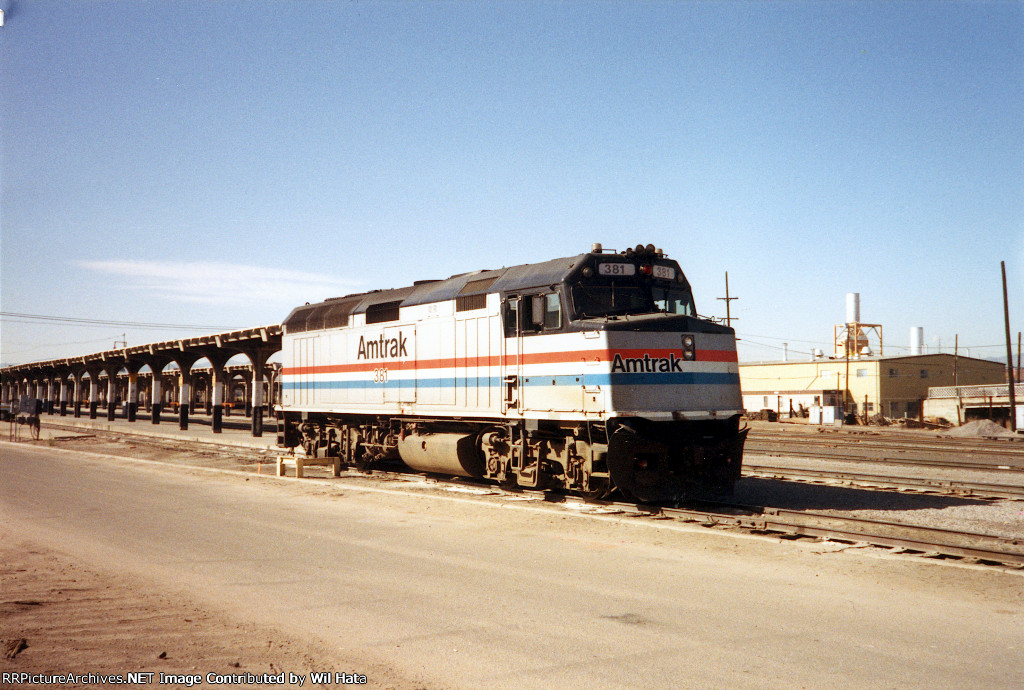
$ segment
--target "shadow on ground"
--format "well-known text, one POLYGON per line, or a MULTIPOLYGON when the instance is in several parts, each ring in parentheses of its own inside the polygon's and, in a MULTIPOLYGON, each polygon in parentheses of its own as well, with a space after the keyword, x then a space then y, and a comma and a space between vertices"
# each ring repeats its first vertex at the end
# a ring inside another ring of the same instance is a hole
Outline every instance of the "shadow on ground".
POLYGON ((899 511, 934 509, 943 509, 961 506, 978 506, 989 505, 992 501, 963 497, 905 493, 864 488, 819 485, 764 478, 748 477, 740 480, 736 485, 734 495, 729 498, 732 502, 794 510, 876 510, 899 511))

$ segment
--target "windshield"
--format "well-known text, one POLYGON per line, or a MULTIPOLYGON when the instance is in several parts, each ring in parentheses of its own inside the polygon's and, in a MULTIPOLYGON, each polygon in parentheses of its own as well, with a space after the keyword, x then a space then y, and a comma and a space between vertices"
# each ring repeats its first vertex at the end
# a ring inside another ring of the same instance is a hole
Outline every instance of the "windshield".
POLYGON ((680 289, 666 288, 654 287, 651 288, 657 311, 673 314, 678 314, 690 316, 695 315, 695 308, 693 302, 692 296, 689 292, 680 289))
POLYGON ((691 315, 695 313, 692 296, 687 290, 612 280, 602 284, 594 285, 578 284, 572 288, 573 305, 578 318, 634 314, 661 313, 691 315))

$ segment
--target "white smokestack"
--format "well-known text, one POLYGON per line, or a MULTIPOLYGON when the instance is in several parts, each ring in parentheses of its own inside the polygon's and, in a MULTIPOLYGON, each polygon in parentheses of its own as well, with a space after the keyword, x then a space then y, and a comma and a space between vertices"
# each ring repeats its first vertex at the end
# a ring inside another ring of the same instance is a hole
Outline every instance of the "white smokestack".
POLYGON ((860 293, 846 293, 846 323, 860 323, 860 293))
POLYGON ((919 355, 923 354, 924 331, 923 327, 912 327, 910 330, 910 355, 919 355))

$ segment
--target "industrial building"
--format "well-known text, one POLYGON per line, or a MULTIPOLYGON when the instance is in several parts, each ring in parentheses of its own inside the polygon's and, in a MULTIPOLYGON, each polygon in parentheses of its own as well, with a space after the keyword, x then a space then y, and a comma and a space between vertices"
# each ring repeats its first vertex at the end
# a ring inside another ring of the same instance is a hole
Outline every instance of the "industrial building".
MULTIPOLYGON (((872 417, 879 414, 887 418, 920 417, 926 413, 924 402, 928 397, 930 388, 990 384, 1005 384, 1005 366, 997 362, 945 353, 923 353, 923 329, 916 327, 910 331, 911 355, 885 356, 882 325, 860 322, 859 293, 848 293, 846 323, 834 326, 835 352, 827 355, 820 350, 814 350, 810 360, 741 363, 739 367, 744 407, 749 412, 771 410, 780 416, 810 414, 812 421, 827 422, 851 414, 872 417)), ((955 413, 951 421, 958 421, 955 413)))
POLYGON ((817 358, 811 361, 756 362, 740 364, 739 368, 744 406, 750 412, 769 408, 782 416, 814 407, 843 408, 845 394, 845 412, 872 416, 878 413, 890 418, 922 416, 924 402, 932 387, 977 385, 996 383, 1005 378, 1005 366, 996 362, 943 353, 900 356, 861 356, 849 359, 817 358))

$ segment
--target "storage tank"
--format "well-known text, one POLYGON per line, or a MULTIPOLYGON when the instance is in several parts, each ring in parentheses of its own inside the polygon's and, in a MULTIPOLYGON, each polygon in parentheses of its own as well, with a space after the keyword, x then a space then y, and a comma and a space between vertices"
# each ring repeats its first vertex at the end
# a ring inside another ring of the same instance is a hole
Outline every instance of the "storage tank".
POLYGON ((923 354, 923 344, 924 340, 923 327, 912 327, 910 330, 910 355, 919 355, 923 354))
POLYGON ((846 293, 846 322, 847 324, 860 322, 860 293, 846 293))

